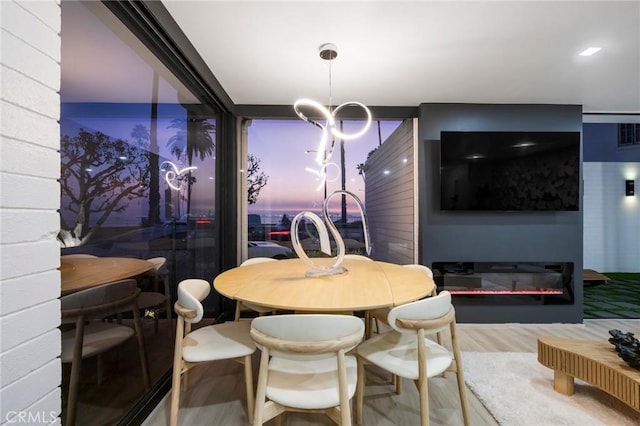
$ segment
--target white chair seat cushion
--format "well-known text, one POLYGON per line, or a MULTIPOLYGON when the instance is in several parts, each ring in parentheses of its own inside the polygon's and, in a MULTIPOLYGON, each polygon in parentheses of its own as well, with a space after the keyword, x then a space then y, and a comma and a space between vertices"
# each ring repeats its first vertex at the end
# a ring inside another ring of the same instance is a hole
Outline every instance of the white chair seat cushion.
MULTIPOLYGON (((113 323, 103 322, 93 322, 84 326, 84 334, 82 354, 82 358, 87 358, 101 353, 122 343, 134 335, 134 330, 129 327, 113 323)), ((62 349, 61 358, 62 362, 67 363, 72 362, 73 356, 73 351, 75 339, 76 329, 62 332, 62 349)))
MULTIPOLYGON (((333 357, 320 359, 312 361, 308 359, 303 360, 287 359, 274 356, 269 363, 269 375, 266 390, 267 398, 282 405, 305 409, 323 409, 340 405, 337 363, 337 359, 333 357)), ((347 386, 349 399, 354 396, 357 382, 357 363, 354 356, 345 356, 345 363, 347 375, 347 386)))
POLYGON ((243 321, 239 322, 234 321, 202 327, 188 334, 183 340, 183 344, 182 355, 184 360, 188 362, 200 362, 211 361, 241 357, 252 354, 257 349, 249 334, 250 328, 250 322, 243 321))
MULTIPOLYGON (((357 349, 357 354, 371 363, 377 365, 390 372, 401 377, 415 380, 419 378, 418 370, 417 335, 391 331, 380 335, 376 336, 360 344, 357 349)), ((445 371, 451 364, 453 357, 449 350, 426 338, 427 376, 432 377, 445 371)))
POLYGON ((145 309, 151 307, 156 307, 164 304, 166 300, 166 296, 164 294, 156 292, 141 292, 138 297, 137 301, 139 309, 145 309))

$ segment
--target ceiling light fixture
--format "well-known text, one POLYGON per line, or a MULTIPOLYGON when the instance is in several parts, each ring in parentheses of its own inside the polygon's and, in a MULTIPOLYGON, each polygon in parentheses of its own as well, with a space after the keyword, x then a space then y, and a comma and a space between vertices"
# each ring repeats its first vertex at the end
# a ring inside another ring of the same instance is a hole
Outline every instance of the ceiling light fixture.
POLYGON ((313 171, 320 176, 321 183, 318 189, 322 187, 326 179, 326 169, 333 153, 336 139, 347 140, 352 140, 360 137, 365 134, 371 125, 372 117, 370 110, 363 104, 359 102, 351 101, 343 103, 332 109, 331 63, 337 56, 337 46, 331 43, 325 43, 319 47, 319 54, 322 59, 329 61, 329 105, 326 107, 320 103, 314 100, 305 98, 297 100, 294 104, 294 109, 296 113, 301 119, 318 127, 322 130, 322 134, 316 154, 316 162, 320 167, 320 171, 313 171), (341 110, 350 106, 356 106, 362 108, 366 115, 366 121, 363 127, 358 131, 354 133, 344 133, 340 131, 336 125, 336 114, 341 110), (324 121, 324 124, 310 118, 301 111, 303 107, 312 109, 319 113, 324 121), (331 135, 331 145, 327 147, 329 140, 329 135, 331 135))
POLYGON ((602 49, 599 47, 590 47, 579 53, 580 56, 590 56, 596 53, 602 49))

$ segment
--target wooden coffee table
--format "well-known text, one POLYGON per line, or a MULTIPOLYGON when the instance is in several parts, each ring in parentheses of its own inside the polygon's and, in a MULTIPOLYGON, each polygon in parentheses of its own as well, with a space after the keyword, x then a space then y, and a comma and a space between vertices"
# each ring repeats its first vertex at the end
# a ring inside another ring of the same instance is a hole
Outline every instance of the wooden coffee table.
POLYGON ((618 356, 613 345, 606 341, 577 340, 550 336, 540 336, 538 340, 538 361, 543 365, 554 370, 554 389, 560 393, 571 396, 574 392, 574 378, 578 378, 595 386, 625 403, 640 413, 640 371, 630 367, 618 356))

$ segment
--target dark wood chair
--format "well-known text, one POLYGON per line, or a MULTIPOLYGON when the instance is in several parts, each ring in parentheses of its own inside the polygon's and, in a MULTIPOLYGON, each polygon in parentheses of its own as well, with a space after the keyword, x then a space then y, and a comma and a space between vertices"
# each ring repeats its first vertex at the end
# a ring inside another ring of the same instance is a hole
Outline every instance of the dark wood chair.
MULTIPOLYGON (((138 350, 145 390, 150 390, 150 379, 139 311, 137 300, 140 291, 134 278, 107 284, 69 294, 60 298, 63 324, 76 324, 73 328, 62 333, 62 350, 61 359, 63 363, 71 363, 71 371, 69 383, 69 389, 66 412, 66 425, 71 426, 75 424, 77 407, 78 389, 82 360, 89 357, 98 356, 108 350, 124 343, 135 334, 137 338, 138 350), (135 332, 131 327, 112 322, 104 321, 104 318, 123 312, 125 308, 133 313, 135 332)), ((101 375, 99 362, 99 376, 101 375)))
POLYGON ((144 274, 152 280, 152 291, 142 291, 138 299, 138 306, 141 311, 145 311, 150 310, 154 311, 154 330, 157 334, 158 329, 159 310, 164 310, 169 330, 169 334, 170 344, 173 345, 174 341, 173 334, 174 330, 172 322, 172 309, 170 299, 170 294, 168 274, 166 266, 166 258, 162 257, 156 257, 145 260, 154 264, 154 268, 144 274), (162 283, 162 289, 159 287, 162 283))

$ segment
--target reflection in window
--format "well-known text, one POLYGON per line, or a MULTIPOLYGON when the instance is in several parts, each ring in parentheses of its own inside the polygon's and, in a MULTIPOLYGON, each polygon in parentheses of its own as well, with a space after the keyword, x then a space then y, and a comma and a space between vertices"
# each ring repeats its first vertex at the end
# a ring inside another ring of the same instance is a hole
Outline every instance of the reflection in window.
MULTIPOLYGON (((81 253, 99 256, 132 257, 146 259, 161 257, 166 259, 160 285, 150 276, 137 276, 139 286, 145 291, 168 292, 172 307, 178 281, 187 278, 212 279, 218 272, 215 238, 215 189, 217 111, 203 104, 99 2, 63 1, 62 6, 62 63, 60 139, 61 172, 60 239, 63 255, 81 253), (177 170, 176 176, 167 174, 177 170)), ((103 382, 98 385, 95 358, 82 362, 77 420, 77 424, 114 424, 128 412, 145 392, 136 358, 135 339, 130 339, 129 347, 117 348, 103 355, 102 367, 105 371, 103 382)), ((143 329, 153 384, 171 368, 173 343, 164 305, 143 310, 143 329)), ((63 379, 63 411, 66 403, 70 365, 64 364, 63 379)), ((208 313, 219 314, 219 301, 213 296, 206 300, 208 313)), ((123 323, 131 323, 131 315, 124 314, 123 323)))

